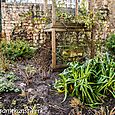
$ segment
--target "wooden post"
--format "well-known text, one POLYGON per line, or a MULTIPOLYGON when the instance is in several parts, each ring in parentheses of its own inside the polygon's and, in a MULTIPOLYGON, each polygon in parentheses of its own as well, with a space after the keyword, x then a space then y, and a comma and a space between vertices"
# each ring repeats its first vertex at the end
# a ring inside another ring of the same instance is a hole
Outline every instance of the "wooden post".
POLYGON ((52 24, 55 25, 56 21, 56 8, 55 10, 56 5, 56 1, 54 0, 52 0, 52 24))
MULTIPOLYGON (((94 43, 95 35, 95 25, 92 25, 91 34, 91 45, 90 49, 91 47, 90 57, 93 58, 94 58, 95 54, 95 41, 94 43)), ((95 4, 94 0, 89 0, 89 9, 92 14, 91 17, 92 19, 94 16, 94 4, 95 4)))
POLYGON ((75 11, 76 9, 75 13, 76 11, 76 16, 78 16, 78 0, 76 0, 76 6, 75 11))
POLYGON ((95 26, 92 26, 91 35, 91 48, 90 46, 91 51, 90 54, 90 58, 94 58, 96 52, 95 51, 95 40, 94 42, 95 36, 95 26))
POLYGON ((2 27, 2 18, 1 5, 1 0, 0 3, 0 35, 1 37, 2 27))
POLYGON ((47 5, 47 0, 44 0, 44 13, 46 16, 48 8, 47 5))
MULTIPOLYGON (((52 34, 51 32, 52 36, 52 68, 55 68, 56 66, 56 42, 55 29, 52 29, 52 34)), ((55 10, 56 5, 56 1, 54 0, 52 0, 52 23, 53 25, 51 26, 55 25, 56 21, 56 8, 55 10)))
POLYGON ((55 68, 56 66, 56 42, 55 29, 53 29, 52 32, 52 68, 55 68))

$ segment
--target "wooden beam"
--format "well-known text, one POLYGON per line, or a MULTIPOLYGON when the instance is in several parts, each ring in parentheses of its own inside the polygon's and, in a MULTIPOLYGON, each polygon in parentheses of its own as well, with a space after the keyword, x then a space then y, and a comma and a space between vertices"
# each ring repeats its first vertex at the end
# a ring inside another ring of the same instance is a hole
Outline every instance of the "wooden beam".
POLYGON ((54 28, 52 31, 52 68, 55 68, 56 66, 56 38, 55 33, 56 33, 54 28))
POLYGON ((75 11, 76 9, 75 13, 77 14, 74 15, 78 16, 78 0, 76 0, 76 6, 75 11))
MULTIPOLYGON (((96 29, 94 24, 93 26, 92 24, 91 35, 91 45, 90 50, 91 48, 90 57, 93 58, 94 58, 95 54, 96 54, 95 49, 95 35, 96 37, 95 32, 96 34, 95 29, 96 29)), ((89 0, 89 10, 92 14, 91 17, 93 20, 94 14, 94 8, 95 0, 89 0)))
POLYGON ((44 0, 44 10, 45 16, 47 13, 48 8, 47 4, 47 0, 44 0))
POLYGON ((52 0, 52 24, 55 25, 56 21, 56 7, 55 9, 56 5, 56 0, 52 0))
MULTIPOLYGON (((1 0, 0 1, 0 34, 1 34, 2 30, 2 18, 1 5, 1 0)), ((0 35, 0 36, 1 36, 1 35, 0 35)))

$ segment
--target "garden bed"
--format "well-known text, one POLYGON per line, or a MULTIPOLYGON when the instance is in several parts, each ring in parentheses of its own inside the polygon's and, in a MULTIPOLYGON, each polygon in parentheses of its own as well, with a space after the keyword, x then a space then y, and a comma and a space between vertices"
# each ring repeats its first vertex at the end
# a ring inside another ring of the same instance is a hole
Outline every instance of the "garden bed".
MULTIPOLYGON (((8 109, 16 109, 20 111, 22 109, 27 109, 32 110, 34 107, 34 110, 37 110, 38 114, 41 115, 94 115, 99 114, 101 115, 103 111, 104 113, 104 115, 108 115, 115 105, 115 99, 110 97, 105 100, 104 104, 100 106, 95 109, 90 108, 83 105, 82 106, 78 104, 77 106, 73 107, 71 106, 70 101, 74 98, 72 97, 68 97, 65 102, 62 103, 64 96, 63 92, 59 94, 54 88, 54 85, 55 79, 58 79, 58 72, 52 72, 46 76, 41 76, 40 71, 36 71, 32 78, 30 78, 32 82, 28 83, 25 81, 23 74, 22 74, 24 70, 23 68, 28 65, 30 65, 33 67, 38 68, 43 67, 44 70, 44 64, 48 64, 49 61, 50 63, 50 57, 47 61, 44 52, 46 51, 44 51, 38 55, 41 55, 38 57, 36 53, 36 57, 33 58, 28 60, 18 61, 12 65, 10 65, 10 70, 14 72, 18 77, 19 75, 19 79, 15 82, 18 88, 20 85, 21 84, 25 84, 24 89, 25 93, 12 93, 14 92, 8 93, 1 93, 0 96, 0 108, 1 110, 8 109), (43 63, 39 63, 38 59, 39 60, 41 60, 41 58, 43 63), (45 60, 44 61, 42 57, 44 57, 45 60), (35 59, 37 57, 37 62, 36 59, 35 59)), ((6 113, 3 115, 12 115, 7 113, 6 113)), ((47 67, 49 67, 49 65, 45 65, 47 67)), ((14 115, 18 115, 16 114, 11 114, 14 115)), ((115 114, 110 114, 113 115, 115 114)))

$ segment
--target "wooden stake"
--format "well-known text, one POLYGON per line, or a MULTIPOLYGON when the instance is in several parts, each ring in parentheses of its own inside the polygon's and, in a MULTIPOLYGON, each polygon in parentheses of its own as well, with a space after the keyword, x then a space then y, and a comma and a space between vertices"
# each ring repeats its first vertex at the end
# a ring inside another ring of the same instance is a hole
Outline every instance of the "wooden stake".
MULTIPOLYGON (((94 58, 96 52, 95 51, 95 25, 92 26, 91 35, 91 52, 90 57, 93 58, 94 58)), ((94 16, 94 6, 95 0, 89 0, 89 9, 92 14, 91 17, 92 19, 94 16)))
POLYGON ((76 8, 75 11, 76 9, 75 13, 76 11, 76 16, 78 16, 78 0, 76 0, 76 8))
POLYGON ((2 28, 2 19, 1 16, 2 18, 1 6, 1 0, 0 3, 0 36, 1 38, 2 28))
POLYGON ((52 32, 52 68, 55 68, 56 66, 56 42, 55 29, 53 29, 52 32))
POLYGON ((56 5, 56 1, 54 0, 52 0, 52 24, 55 25, 56 19, 56 8, 55 10, 56 5))
POLYGON ((48 11, 47 6, 47 0, 44 0, 44 10, 45 16, 47 13, 47 9, 48 11))

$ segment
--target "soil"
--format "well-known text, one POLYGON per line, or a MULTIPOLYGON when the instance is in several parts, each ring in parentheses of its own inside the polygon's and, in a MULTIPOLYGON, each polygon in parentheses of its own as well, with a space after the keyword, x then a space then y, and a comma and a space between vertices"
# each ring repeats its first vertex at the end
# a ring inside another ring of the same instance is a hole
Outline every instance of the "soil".
MULTIPOLYGON (((22 93, 12 93, 14 92, 8 93, 4 93, 0 94, 0 110, 12 109, 16 109, 19 111, 23 109, 35 110, 37 110, 37 115, 109 115, 111 111, 114 107, 115 110, 115 99, 111 98, 104 101, 106 102, 101 106, 95 109, 91 109, 91 108, 85 106, 81 106, 71 107, 70 102, 71 99, 73 99, 73 97, 68 97, 65 102, 62 103, 64 96, 64 94, 59 94, 54 88, 55 79, 58 79, 58 76, 59 72, 53 72, 51 68, 50 69, 51 60, 51 56, 50 47, 46 50, 47 45, 43 46, 40 52, 38 51, 35 56, 31 59, 27 60, 18 61, 15 63, 10 65, 10 71, 13 71, 18 77, 19 75, 19 80, 17 81, 16 82, 17 87, 21 87, 20 84, 23 84, 23 87, 22 85, 24 92, 22 93), (36 72, 28 77, 24 74, 25 70, 23 69, 28 65, 30 65, 36 69, 36 72)), ((5 113, 3 110, 1 113, 1 115, 19 115, 15 113, 12 114, 10 113, 5 113)), ((27 115, 27 113, 25 111, 24 115, 27 115)), ((30 113, 29 115, 36 115, 31 113, 30 113)), ((22 115, 24 114, 20 113, 20 115, 22 115)), ((114 113, 110 115, 115 115, 114 113)))

